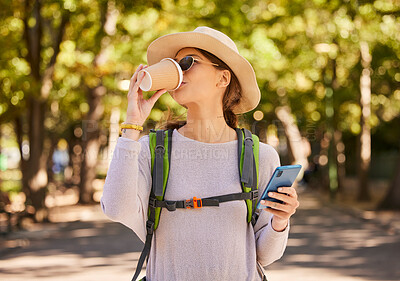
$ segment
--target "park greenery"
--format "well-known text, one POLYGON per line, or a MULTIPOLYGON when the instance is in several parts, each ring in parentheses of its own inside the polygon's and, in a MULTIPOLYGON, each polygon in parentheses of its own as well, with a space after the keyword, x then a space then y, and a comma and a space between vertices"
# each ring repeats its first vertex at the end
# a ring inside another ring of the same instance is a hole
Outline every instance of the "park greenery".
MULTIPOLYGON (((400 208, 400 82, 400 0, 355 1, 297 0, 292 1, 184 0, 141 1, 81 0, 48 1, 20 0, 14 1, 0 0, 0 92, 1 152, 13 146, 19 148, 20 158, 18 169, 1 170, 1 191, 7 194, 22 192, 26 195, 26 212, 32 214, 38 221, 46 219, 45 199, 50 184, 58 179, 52 168, 52 155, 60 146, 69 150, 69 176, 63 183, 65 187, 79 187, 79 203, 93 203, 94 180, 105 176, 97 169, 99 159, 110 158, 109 152, 116 126, 125 119, 127 83, 139 64, 146 64, 146 50, 149 43, 160 36, 174 32, 191 31, 200 26, 208 26, 224 32, 236 42, 240 52, 254 67, 262 96, 259 107, 241 117, 241 125, 259 134, 261 141, 266 142, 273 136, 279 139, 282 164, 303 163, 312 173, 314 187, 329 192, 333 200, 347 187, 342 183, 347 174, 358 178, 358 200, 370 200, 371 177, 383 177, 389 180, 389 188, 380 208, 400 208)), ((178 116, 186 111, 166 93, 157 102, 148 119, 147 128, 153 127, 166 118, 166 112, 169 107, 178 116)))

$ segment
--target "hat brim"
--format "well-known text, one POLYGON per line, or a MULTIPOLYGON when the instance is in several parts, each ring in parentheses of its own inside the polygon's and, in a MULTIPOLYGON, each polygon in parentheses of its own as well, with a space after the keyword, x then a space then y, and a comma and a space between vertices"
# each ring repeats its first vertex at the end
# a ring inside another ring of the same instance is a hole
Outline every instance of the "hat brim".
POLYGON ((255 73, 250 63, 242 56, 219 40, 210 35, 193 31, 191 32, 183 32, 165 35, 154 40, 149 46, 147 50, 147 60, 149 65, 155 64, 165 57, 174 58, 179 50, 186 47, 200 48, 209 52, 216 56, 230 67, 238 79, 242 90, 242 97, 238 105, 232 110, 236 114, 244 113, 254 109, 260 103, 261 94, 256 79, 255 73))

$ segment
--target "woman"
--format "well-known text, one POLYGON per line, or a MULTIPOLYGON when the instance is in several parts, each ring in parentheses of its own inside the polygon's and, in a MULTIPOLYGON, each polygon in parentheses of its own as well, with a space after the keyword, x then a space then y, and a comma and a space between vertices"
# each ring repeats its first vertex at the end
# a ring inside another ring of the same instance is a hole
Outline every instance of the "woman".
MULTIPOLYGON (((225 34, 207 27, 198 27, 192 32, 181 32, 160 37, 150 44, 147 52, 149 65, 153 64, 165 57, 171 57, 184 66, 182 86, 169 93, 179 104, 187 108, 187 121, 183 124, 167 124, 166 128, 173 128, 171 164, 165 200, 183 200, 195 197, 202 198, 238 192, 242 191, 238 174, 237 135, 234 128, 238 127, 237 114, 253 110, 259 102, 260 95, 253 68, 239 53, 234 42, 225 34)), ((246 221, 247 209, 243 201, 222 202, 219 207, 211 207, 192 210, 180 209, 173 212, 163 212, 157 229, 154 235, 146 271, 146 280, 262 280, 262 275, 257 269, 257 261, 263 266, 267 266, 282 256, 286 246, 289 228, 289 219, 299 205, 295 189, 286 186, 281 191, 286 194, 272 194, 274 198, 282 200, 286 204, 279 204, 267 201, 262 204, 272 207, 263 209, 254 227, 246 221)), ((106 179, 101 203, 104 213, 111 219, 122 223, 132 229, 143 242, 146 237, 146 223, 148 211, 148 202, 152 180, 148 134, 139 139, 140 130, 126 129, 118 140, 106 179)), ((148 117, 154 104, 166 90, 158 90, 149 100, 144 100, 139 85, 143 78, 138 76, 138 72, 147 66, 140 65, 132 77, 129 91, 126 123, 142 125, 148 117)), ((279 155, 271 146, 260 142, 259 159, 259 195, 263 191, 276 167, 280 165, 279 155)))

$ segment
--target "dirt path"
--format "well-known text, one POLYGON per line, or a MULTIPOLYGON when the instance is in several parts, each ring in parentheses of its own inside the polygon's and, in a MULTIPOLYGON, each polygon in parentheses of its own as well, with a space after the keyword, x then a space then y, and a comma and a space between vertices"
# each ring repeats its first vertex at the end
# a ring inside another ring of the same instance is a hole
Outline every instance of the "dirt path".
MULTIPOLYGON (((24 280, 36 281, 41 280, 99 281, 106 280, 131 280, 142 246, 140 241, 132 231, 120 224, 111 222, 104 216, 98 206, 74 208, 73 214, 78 221, 56 223, 44 225, 33 231, 14 233, 1 243, 0 254, 0 279, 9 281, 24 280)), ((321 281, 400 280, 400 236, 397 232, 393 233, 372 222, 366 222, 336 208, 322 204, 308 193, 302 193, 301 198, 301 207, 292 220, 289 243, 283 258, 266 269, 269 281, 287 280, 300 281, 321 281)))

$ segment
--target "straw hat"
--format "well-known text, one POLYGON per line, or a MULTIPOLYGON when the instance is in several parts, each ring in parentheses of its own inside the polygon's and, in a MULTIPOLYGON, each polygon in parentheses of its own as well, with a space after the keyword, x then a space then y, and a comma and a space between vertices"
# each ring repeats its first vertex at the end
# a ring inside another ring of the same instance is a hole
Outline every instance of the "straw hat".
POLYGON ((242 97, 239 103, 232 111, 236 114, 245 113, 255 108, 259 103, 261 95, 258 87, 254 70, 249 62, 239 54, 238 50, 234 42, 228 36, 221 32, 208 27, 197 27, 194 31, 188 32, 182 32, 165 35, 154 40, 149 46, 147 50, 147 59, 149 65, 155 64, 165 57, 174 58, 179 50, 186 47, 200 48, 209 52, 216 56, 229 66, 238 79, 242 90, 242 97))

